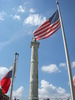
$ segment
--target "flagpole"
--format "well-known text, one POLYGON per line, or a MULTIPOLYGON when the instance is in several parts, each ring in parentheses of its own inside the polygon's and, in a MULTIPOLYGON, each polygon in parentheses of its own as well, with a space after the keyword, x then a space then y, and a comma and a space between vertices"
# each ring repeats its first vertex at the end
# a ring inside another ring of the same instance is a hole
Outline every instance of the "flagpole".
POLYGON ((71 100, 75 100, 74 91, 73 80, 71 68, 70 60, 68 51, 66 39, 64 29, 62 20, 60 10, 59 4, 58 0, 57 1, 57 5, 59 16, 60 21, 61 25, 62 34, 64 46, 66 59, 68 72, 69 80, 70 87, 71 95, 71 100))
POLYGON ((12 95, 13 87, 13 83, 15 74, 17 63, 18 58, 19 54, 17 53, 15 53, 15 57, 14 64, 12 70, 12 76, 11 87, 9 100, 12 100, 12 95))

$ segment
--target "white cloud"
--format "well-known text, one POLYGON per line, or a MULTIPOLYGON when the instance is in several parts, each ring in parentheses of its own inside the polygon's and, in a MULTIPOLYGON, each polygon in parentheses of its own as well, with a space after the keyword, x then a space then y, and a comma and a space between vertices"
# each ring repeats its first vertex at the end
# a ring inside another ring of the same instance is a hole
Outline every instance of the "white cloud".
POLYGON ((59 71, 58 67, 54 64, 52 64, 48 66, 42 66, 41 70, 45 72, 51 73, 58 72, 59 72, 59 71))
POLYGON ((3 21, 5 18, 7 14, 3 11, 1 12, 0 13, 0 21, 3 21))
POLYGON ((60 63, 59 66, 65 68, 66 66, 66 64, 64 63, 60 63))
POLYGON ((24 87, 22 86, 20 86, 17 90, 13 91, 13 95, 12 93, 13 97, 13 98, 17 98, 18 99, 23 100, 23 95, 24 87))
POLYGON ((38 26, 42 24, 42 23, 46 21, 46 17, 41 16, 38 14, 32 14, 34 15, 30 15, 24 20, 24 24, 29 24, 34 26, 38 25, 38 26))
POLYGON ((25 12, 25 8, 24 7, 20 5, 18 8, 18 12, 23 13, 25 12))
POLYGON ((58 86, 57 91, 59 94, 63 94, 66 93, 66 90, 60 87, 59 88, 58 86))
POLYGON ((0 67, 0 78, 3 78, 4 76, 8 71, 9 70, 5 67, 0 67))
MULTIPOLYGON (((39 98, 45 98, 43 99, 47 98, 67 98, 71 95, 68 93, 67 93, 65 89, 61 87, 53 86, 55 85, 51 84, 48 82, 44 80, 41 80, 41 87, 39 89, 39 98)), ((51 100, 52 99, 50 99, 50 100, 51 100)))
POLYGON ((32 7, 29 11, 30 13, 34 13, 35 11, 32 7))
POLYGON ((75 61, 73 63, 72 61, 72 66, 74 69, 75 65, 75 61))
POLYGON ((17 15, 17 14, 13 16, 13 19, 16 20, 17 19, 18 20, 22 19, 20 17, 20 15, 17 15))

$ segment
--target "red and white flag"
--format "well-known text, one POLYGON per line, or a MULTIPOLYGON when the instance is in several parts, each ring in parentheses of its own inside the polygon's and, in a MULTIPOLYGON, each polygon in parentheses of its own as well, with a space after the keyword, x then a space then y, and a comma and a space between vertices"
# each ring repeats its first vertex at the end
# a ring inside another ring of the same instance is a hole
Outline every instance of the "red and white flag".
POLYGON ((75 92, 75 76, 73 79, 74 89, 75 92))
POLYGON ((1 85, 2 91, 4 94, 7 93, 11 83, 12 74, 12 70, 13 69, 9 70, 7 74, 3 77, 0 83, 1 85))
POLYGON ((34 36, 34 38, 37 40, 35 41, 47 38, 57 31, 60 27, 60 23, 58 11, 57 9, 56 12, 45 22, 40 26, 33 32, 34 36))

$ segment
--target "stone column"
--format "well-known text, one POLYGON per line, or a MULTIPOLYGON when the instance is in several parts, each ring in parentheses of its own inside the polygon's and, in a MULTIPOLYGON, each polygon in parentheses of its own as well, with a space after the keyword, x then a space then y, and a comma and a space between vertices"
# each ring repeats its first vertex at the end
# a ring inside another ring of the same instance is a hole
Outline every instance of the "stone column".
POLYGON ((33 41, 31 43, 32 52, 31 53, 31 65, 30 78, 30 89, 29 100, 38 100, 38 54, 39 42, 35 41, 35 39, 33 39, 33 41))

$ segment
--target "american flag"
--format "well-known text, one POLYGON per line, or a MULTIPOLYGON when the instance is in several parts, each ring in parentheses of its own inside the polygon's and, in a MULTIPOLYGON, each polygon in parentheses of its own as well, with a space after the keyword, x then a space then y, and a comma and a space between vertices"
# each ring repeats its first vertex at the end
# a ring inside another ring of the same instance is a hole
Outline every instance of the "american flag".
POLYGON ((37 40, 39 40, 47 38, 57 31, 60 27, 60 23, 58 11, 57 9, 56 12, 46 21, 33 32, 34 36, 37 42, 37 40))

